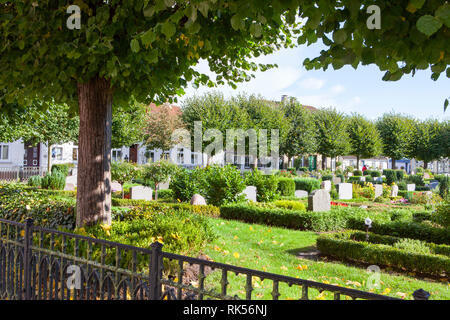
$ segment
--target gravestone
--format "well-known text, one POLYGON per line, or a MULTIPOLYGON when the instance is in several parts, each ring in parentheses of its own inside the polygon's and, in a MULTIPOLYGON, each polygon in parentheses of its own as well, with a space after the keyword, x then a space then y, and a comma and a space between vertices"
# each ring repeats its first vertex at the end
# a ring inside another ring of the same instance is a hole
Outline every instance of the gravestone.
POLYGON ((383 183, 383 178, 381 177, 376 177, 375 180, 375 182, 379 183, 383 183))
POLYGON ((169 189, 169 184, 171 183, 167 182, 162 183, 158 184, 158 190, 165 190, 169 189))
POLYGON ((120 183, 116 182, 112 182, 111 185, 111 191, 114 192, 122 192, 122 185, 120 183))
POLYGON ((330 180, 326 180, 321 183, 321 188, 327 190, 327 191, 331 191, 331 182, 330 180))
POLYGON ((428 184, 430 185, 428 185, 431 190, 432 190, 438 187, 439 183, 438 181, 433 181, 428 184))
POLYGON ((65 191, 75 191, 75 185, 72 183, 66 183, 64 190, 65 191))
POLYGON ((77 184, 77 176, 70 176, 66 177, 66 185, 69 184, 73 184, 75 187, 77 184))
POLYGON ((308 197, 308 192, 303 190, 296 190, 295 193, 295 197, 299 198, 303 198, 308 197))
POLYGON ((319 189, 311 192, 311 193, 308 197, 308 211, 320 212, 321 211, 328 211, 331 209, 330 196, 329 192, 327 190, 323 189, 319 189))
POLYGON ((361 176, 360 178, 360 182, 361 181, 365 182, 366 181, 366 177, 365 176, 361 176))
POLYGON ((352 174, 354 173, 350 172, 347 174, 349 178, 350 177, 354 175, 352 174))
POLYGON ((199 194, 194 194, 191 199, 190 204, 193 205, 207 205, 205 198, 199 194))
POLYGON ((130 197, 131 199, 140 200, 144 200, 151 201, 152 199, 152 194, 153 190, 151 188, 142 186, 136 186, 130 188, 130 197))
POLYGON ((415 191, 415 184, 407 184, 407 191, 415 191))
POLYGON ((374 186, 375 190, 375 198, 376 198, 383 195, 383 186, 379 184, 375 184, 374 186))
POLYGON ((338 183, 337 186, 339 197, 339 199, 345 200, 352 199, 352 184, 350 183, 338 183))
POLYGON ((393 185, 391 191, 391 197, 397 197, 398 193, 398 187, 397 185, 393 185))
POLYGON ((341 183, 342 182, 340 177, 333 177, 332 181, 334 185, 335 184, 336 185, 341 183))
POLYGON ((256 201, 257 190, 255 186, 248 186, 244 189, 243 193, 246 199, 251 201, 256 202, 257 200, 256 201))

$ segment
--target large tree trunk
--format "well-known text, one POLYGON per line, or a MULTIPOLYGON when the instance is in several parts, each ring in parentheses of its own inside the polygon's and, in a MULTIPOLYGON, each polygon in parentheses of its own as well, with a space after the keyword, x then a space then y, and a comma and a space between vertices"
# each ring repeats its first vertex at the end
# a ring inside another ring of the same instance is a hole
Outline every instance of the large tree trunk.
POLYGON ((360 158, 358 154, 356 157, 357 158, 356 169, 354 170, 359 170, 359 166, 360 158))
POLYGON ((322 155, 322 170, 325 170, 326 168, 326 156, 322 155))
POLYGON ((428 162, 424 161, 424 169, 426 170, 428 167, 428 162))
POLYGON ((86 225, 93 225, 98 223, 111 224, 111 175, 110 171, 111 145, 112 103, 112 92, 109 81, 99 78, 95 78, 86 83, 78 84, 78 91, 80 122, 79 133, 79 152, 77 186, 77 216, 76 223, 77 227, 82 227, 86 225))
POLYGON ((396 159, 392 158, 392 169, 396 169, 395 160, 396 159))

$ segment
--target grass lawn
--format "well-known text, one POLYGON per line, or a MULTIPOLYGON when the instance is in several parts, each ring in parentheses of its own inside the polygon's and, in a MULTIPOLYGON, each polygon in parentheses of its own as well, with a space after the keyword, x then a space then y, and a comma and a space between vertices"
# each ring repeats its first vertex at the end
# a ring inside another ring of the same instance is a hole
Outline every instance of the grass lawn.
MULTIPOLYGON (((326 283, 408 299, 412 299, 412 293, 417 289, 422 288, 431 293, 431 299, 450 299, 450 287, 448 280, 440 282, 419 280, 410 275, 389 274, 387 270, 382 268, 380 287, 374 290, 370 290, 365 286, 370 275, 364 267, 351 266, 347 264, 333 261, 315 261, 297 258, 296 253, 314 248, 317 235, 313 232, 295 231, 286 229, 219 219, 210 219, 218 238, 208 245, 204 252, 214 261, 310 280, 326 283)), ((263 281, 253 281, 254 289, 252 299, 271 299, 272 281, 265 280, 263 281)), ((230 286, 228 294, 245 298, 245 290, 246 276, 229 275, 230 286)), ((301 295, 301 287, 290 287, 280 284, 280 299, 298 299, 301 295)), ((220 272, 215 272, 207 277, 206 283, 216 288, 220 282, 220 272)), ((324 292, 321 296, 317 291, 310 289, 310 298, 325 299, 332 299, 334 294, 324 292)))

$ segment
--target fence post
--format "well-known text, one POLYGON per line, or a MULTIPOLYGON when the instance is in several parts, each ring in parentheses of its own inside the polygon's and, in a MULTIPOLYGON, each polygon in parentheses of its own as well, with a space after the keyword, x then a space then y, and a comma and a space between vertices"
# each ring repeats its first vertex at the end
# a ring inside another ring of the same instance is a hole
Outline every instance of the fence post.
POLYGON ((31 250, 33 235, 32 231, 33 223, 33 219, 31 218, 26 219, 24 234, 24 276, 25 296, 25 300, 31 300, 31 250))
POLYGON ((149 274, 150 278, 150 300, 160 300, 162 295, 161 284, 162 271, 160 267, 162 258, 162 249, 163 245, 159 242, 155 242, 151 244, 152 252, 151 257, 149 274))
POLYGON ((414 300, 428 300, 430 296, 430 293, 422 289, 417 289, 419 290, 414 291, 412 295, 413 295, 414 300))

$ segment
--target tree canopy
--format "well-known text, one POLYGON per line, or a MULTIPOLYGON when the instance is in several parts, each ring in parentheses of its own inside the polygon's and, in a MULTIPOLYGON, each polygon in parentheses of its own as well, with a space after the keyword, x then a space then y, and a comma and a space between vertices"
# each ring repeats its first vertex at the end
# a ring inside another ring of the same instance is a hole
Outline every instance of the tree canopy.
POLYGON ((380 135, 374 123, 366 119, 362 116, 357 114, 353 114, 348 120, 348 124, 347 129, 349 136, 350 145, 350 149, 349 153, 357 157, 357 169, 359 169, 359 159, 364 158, 369 158, 380 155, 382 152, 382 147, 380 135))

